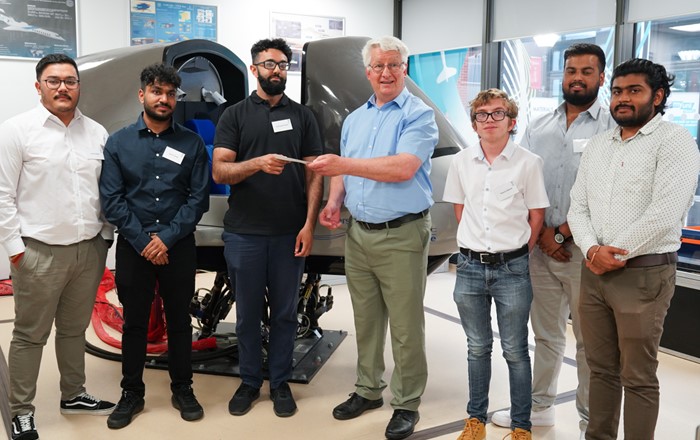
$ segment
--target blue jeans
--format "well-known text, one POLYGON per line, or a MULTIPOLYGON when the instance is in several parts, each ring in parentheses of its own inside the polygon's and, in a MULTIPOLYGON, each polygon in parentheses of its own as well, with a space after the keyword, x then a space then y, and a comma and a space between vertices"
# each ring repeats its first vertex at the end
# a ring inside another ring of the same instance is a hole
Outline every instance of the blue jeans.
POLYGON ((241 382, 259 389, 263 382, 263 371, 261 321, 263 317, 266 294, 269 305, 270 331, 269 340, 268 364, 270 388, 274 389, 287 382, 292 374, 294 345, 297 327, 297 307, 299 296, 299 288, 304 268, 304 258, 294 256, 296 234, 267 236, 224 232, 222 237, 225 244, 224 251, 230 277, 234 285, 236 312, 236 331, 238 339, 239 363, 241 382))
POLYGON ((468 415, 486 423, 487 415, 489 388, 491 376, 491 357, 493 338, 491 323, 491 299, 495 301, 498 327, 500 333, 503 355, 508 365, 510 389, 512 429, 518 428, 531 430, 530 414, 531 410, 531 368, 528 347, 528 330, 527 326, 532 298, 532 292, 528 266, 528 254, 502 264, 483 264, 476 260, 472 260, 460 254, 457 269, 457 278, 453 295, 456 302, 468 344, 469 401, 467 407, 468 415))

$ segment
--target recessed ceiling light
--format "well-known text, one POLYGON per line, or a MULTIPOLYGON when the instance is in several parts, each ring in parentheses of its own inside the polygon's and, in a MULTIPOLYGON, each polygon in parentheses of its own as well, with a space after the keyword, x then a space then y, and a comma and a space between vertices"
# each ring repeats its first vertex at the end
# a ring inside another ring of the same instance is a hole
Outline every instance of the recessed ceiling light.
POLYGON ((694 24, 685 25, 677 26, 673 26, 669 28, 671 29, 686 32, 700 32, 700 23, 696 23, 694 24))

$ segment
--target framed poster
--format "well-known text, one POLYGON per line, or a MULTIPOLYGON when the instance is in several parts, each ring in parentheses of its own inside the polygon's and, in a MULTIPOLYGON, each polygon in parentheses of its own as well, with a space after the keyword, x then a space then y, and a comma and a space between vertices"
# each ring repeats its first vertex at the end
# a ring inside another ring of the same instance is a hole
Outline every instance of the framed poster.
POLYGON ((58 2, 54 0, 0 0, 0 57, 29 58, 39 59, 50 53, 63 53, 74 58, 78 55, 77 45, 76 0, 69 0, 58 2))
POLYGON ((130 0, 130 46, 153 43, 174 42, 192 39, 205 39, 213 41, 217 41, 217 7, 215 6, 160 1, 130 0))
POLYGON ((331 17, 303 15, 271 12, 270 17, 270 34, 271 38, 282 38, 286 40, 293 52, 290 69, 291 72, 301 72, 301 58, 303 46, 306 42, 324 38, 345 36, 345 18, 341 17, 331 17))

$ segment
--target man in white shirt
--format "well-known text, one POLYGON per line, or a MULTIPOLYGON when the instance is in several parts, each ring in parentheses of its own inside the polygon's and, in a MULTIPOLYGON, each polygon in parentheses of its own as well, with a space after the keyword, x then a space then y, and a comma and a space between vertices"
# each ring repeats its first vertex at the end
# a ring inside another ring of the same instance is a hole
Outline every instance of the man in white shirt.
MULTIPOLYGON (((531 421, 534 426, 553 426, 555 421, 554 402, 557 396, 557 384, 566 346, 566 326, 570 314, 576 343, 576 365, 578 377, 576 404, 580 419, 579 426, 583 436, 588 420, 588 396, 589 376, 580 329, 578 311, 582 255, 580 250, 573 242, 566 218, 570 203, 570 191, 575 179, 581 155, 589 139, 596 134, 613 128, 615 124, 607 109, 603 108, 597 98, 605 76, 605 52, 595 44, 580 43, 570 46, 564 53, 564 74, 562 82, 563 103, 553 110, 529 123, 520 144, 544 159, 544 178, 550 205, 545 212, 545 222, 538 239, 538 245, 530 255, 530 270, 533 293, 531 312, 531 324, 535 337, 535 346, 533 372, 531 421)), ((501 426, 510 427, 509 409, 493 413, 492 422, 501 426)))
POLYGON ((482 440, 486 437, 485 424, 487 417, 493 335, 491 324, 491 301, 495 303, 503 356, 508 363, 511 407, 511 436, 513 440, 531 440, 531 369, 528 348, 528 317, 533 296, 528 268, 528 253, 535 246, 544 217, 544 210, 549 204, 544 184, 541 158, 514 143, 509 137, 515 128, 518 109, 514 101, 499 89, 490 89, 479 93, 470 104, 472 124, 481 142, 457 153, 448 172, 443 199, 454 204, 455 213, 459 224, 457 238, 460 250, 454 296, 468 343, 469 402, 467 408, 468 418, 460 439, 482 440))
POLYGON ((107 132, 101 125, 81 114, 77 108, 80 92, 80 82, 76 62, 64 54, 52 54, 41 59, 36 66, 36 87, 41 103, 36 108, 5 121, 0 128, 0 241, 10 258, 15 302, 15 321, 9 356, 10 389, 9 398, 12 415, 12 440, 37 440, 33 403, 43 348, 55 323, 56 358, 60 375, 61 414, 110 414, 115 405, 87 394, 85 388, 85 331, 89 323, 98 285, 104 272, 108 243, 112 238, 111 227, 104 224, 101 215, 98 184, 107 132))
POLYGON ((674 292, 677 255, 684 218, 693 201, 700 165, 698 147, 688 131, 680 126, 661 120, 673 80, 664 67, 645 59, 633 59, 616 66, 612 76, 610 111, 619 127, 592 138, 583 154, 577 178, 571 192, 571 204, 568 220, 575 241, 586 257, 585 265, 582 269, 579 313, 586 356, 590 371, 590 418, 585 438, 600 440, 616 439, 624 390, 624 438, 639 440, 653 440, 659 407, 659 385, 657 375, 657 355, 665 317, 674 292))

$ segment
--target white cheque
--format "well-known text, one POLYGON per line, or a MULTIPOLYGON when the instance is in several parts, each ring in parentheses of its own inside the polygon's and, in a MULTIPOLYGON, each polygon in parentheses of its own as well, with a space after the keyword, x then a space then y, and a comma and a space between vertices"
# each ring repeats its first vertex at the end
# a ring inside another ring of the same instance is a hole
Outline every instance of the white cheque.
POLYGON ((280 160, 290 162, 294 162, 304 164, 308 164, 311 162, 298 159, 288 157, 280 154, 276 154, 275 157, 280 160))

